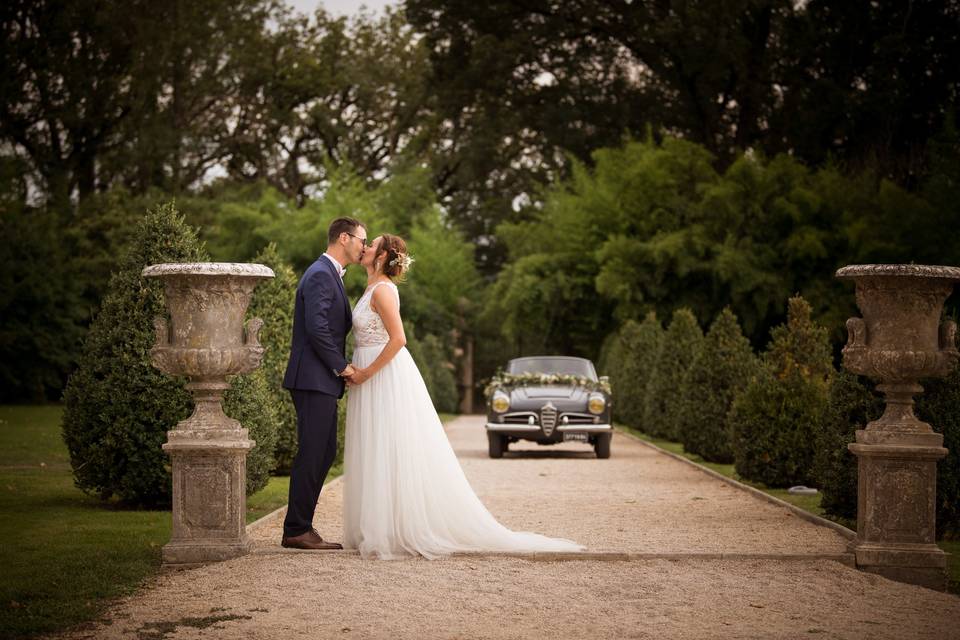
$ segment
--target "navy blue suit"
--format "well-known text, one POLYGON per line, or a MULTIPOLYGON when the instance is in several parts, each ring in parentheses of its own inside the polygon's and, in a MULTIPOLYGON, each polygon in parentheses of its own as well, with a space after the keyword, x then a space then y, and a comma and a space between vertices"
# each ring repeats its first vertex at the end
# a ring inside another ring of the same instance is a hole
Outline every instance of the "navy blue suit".
POLYGON ((284 536, 297 536, 310 530, 316 506, 324 480, 337 454, 337 399, 343 396, 345 383, 338 375, 347 365, 345 354, 346 336, 352 325, 352 314, 342 281, 335 266, 328 258, 321 256, 306 270, 299 283, 296 294, 291 351, 283 385, 291 393, 297 413, 298 448, 291 471, 287 514, 284 523, 284 536))

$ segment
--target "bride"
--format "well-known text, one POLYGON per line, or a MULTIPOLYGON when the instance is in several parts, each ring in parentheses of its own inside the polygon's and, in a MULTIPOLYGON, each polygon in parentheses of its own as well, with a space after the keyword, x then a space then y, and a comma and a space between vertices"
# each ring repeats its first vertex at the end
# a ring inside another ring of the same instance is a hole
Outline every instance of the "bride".
POLYGON ((364 558, 394 559, 418 554, 430 559, 460 551, 582 551, 584 547, 570 540, 550 538, 536 533, 511 531, 499 523, 486 509, 471 488, 450 445, 421 376, 408 350, 399 310, 399 295, 394 281, 403 276, 410 263, 403 239, 386 233, 375 239, 360 261, 368 272, 368 286, 353 310, 354 353, 353 364, 357 371, 352 377, 346 415, 343 514, 345 548, 358 549, 364 558))

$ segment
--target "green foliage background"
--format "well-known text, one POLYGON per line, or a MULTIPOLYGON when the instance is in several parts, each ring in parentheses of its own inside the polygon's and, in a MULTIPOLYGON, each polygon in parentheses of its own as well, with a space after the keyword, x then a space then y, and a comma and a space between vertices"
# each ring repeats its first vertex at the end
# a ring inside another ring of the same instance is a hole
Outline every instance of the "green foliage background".
POLYGON ((712 323, 704 339, 703 346, 692 360, 685 386, 690 391, 681 410, 680 437, 685 449, 700 456, 709 461, 729 463, 733 461, 728 414, 737 394, 741 392, 759 372, 759 364, 741 330, 736 316, 728 309, 724 309, 712 323))
POLYGON ((615 404, 613 411, 618 421, 638 429, 645 430, 651 419, 651 405, 648 385, 656 374, 656 367, 664 332, 655 314, 650 312, 641 323, 629 320, 612 336, 606 361, 601 363, 601 373, 609 376, 615 404))
POLYGON ((773 329, 771 342, 763 356, 763 368, 734 400, 727 418, 737 473, 742 477, 773 487, 786 487, 803 484, 816 484, 813 473, 814 442, 821 428, 833 367, 826 329, 812 321, 810 306, 801 296, 790 298, 787 323, 773 329))
POLYGON ((656 364, 648 384, 648 411, 650 418, 647 425, 647 434, 677 442, 680 438, 682 413, 691 393, 688 372, 703 347, 704 336, 693 314, 688 309, 683 308, 675 311, 663 337, 656 364))
MULTIPOLYGON (((202 261, 207 258, 204 247, 172 205, 161 205, 149 212, 140 222, 118 272, 111 278, 102 306, 87 335, 78 368, 70 378, 64 396, 63 436, 67 445, 77 486, 104 499, 115 497, 126 503, 153 505, 169 503, 171 490, 169 460, 161 446, 166 440, 166 431, 188 416, 192 405, 188 392, 184 388, 185 379, 165 375, 150 364, 149 349, 155 344, 154 317, 166 315, 161 282, 140 276, 144 266, 161 263, 202 261)), ((262 374, 236 378, 224 401, 226 413, 242 421, 258 444, 248 457, 247 491, 252 493, 266 484, 272 464, 277 419, 262 374)))
MULTIPOLYGON (((664 320, 683 308, 689 339, 729 309, 752 348, 762 348, 786 318, 790 296, 803 295, 837 358, 845 319, 855 314, 853 293, 832 275, 843 264, 877 262, 960 263, 960 153, 956 121, 960 65, 956 17, 945 3, 702 3, 678 13, 653 3, 581 1, 517 6, 410 0, 395 8, 341 19, 321 9, 308 19, 271 0, 218 0, 173 8, 135 0, 61 5, 14 0, 0 8, 0 60, 10 72, 0 77, 0 295, 0 402, 58 400, 69 376, 88 362, 82 345, 109 342, 92 323, 101 310, 119 314, 110 289, 143 211, 173 199, 214 260, 288 264, 294 279, 323 250, 326 225, 337 215, 354 215, 368 222, 371 236, 387 230, 405 236, 417 261, 401 294, 411 348, 437 407, 450 410, 474 390, 459 387, 468 345, 474 344, 474 378, 480 385, 512 356, 559 352, 596 359, 621 390, 615 410, 639 427, 683 439, 725 460, 725 415, 686 419, 708 375, 704 366, 666 366, 687 347, 655 347, 649 312, 664 320), (694 435, 691 428, 709 418, 710 428, 694 435)), ((284 469, 293 454, 290 403, 275 383, 283 365, 286 280, 253 302, 274 334, 263 373, 280 428, 276 464, 284 469)), ((824 403, 797 368, 783 378, 758 372, 753 421, 785 394, 785 379, 824 403)), ((817 437, 839 438, 849 411, 838 406, 817 437)), ((354 299, 364 287, 364 273, 352 267, 345 284, 354 299)), ((722 407, 734 391, 722 387, 722 407)))
POLYGON ((274 271, 275 277, 257 285, 247 313, 247 318, 260 318, 265 322, 260 332, 260 341, 265 348, 262 364, 259 370, 276 415, 276 445, 274 449, 274 469, 280 473, 289 473, 297 448, 297 431, 296 412, 289 392, 281 387, 289 356, 289 344, 292 331, 295 297, 298 279, 292 268, 283 261, 274 243, 270 243, 253 258, 252 262, 266 265, 274 271))

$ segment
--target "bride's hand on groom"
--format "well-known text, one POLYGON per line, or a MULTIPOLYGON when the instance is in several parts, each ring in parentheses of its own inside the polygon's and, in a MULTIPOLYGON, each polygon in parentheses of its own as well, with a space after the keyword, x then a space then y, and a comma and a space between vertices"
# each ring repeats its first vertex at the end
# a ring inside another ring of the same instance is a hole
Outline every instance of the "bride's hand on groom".
POLYGON ((354 368, 349 375, 344 371, 344 376, 350 385, 359 385, 369 379, 370 375, 365 369, 354 368))

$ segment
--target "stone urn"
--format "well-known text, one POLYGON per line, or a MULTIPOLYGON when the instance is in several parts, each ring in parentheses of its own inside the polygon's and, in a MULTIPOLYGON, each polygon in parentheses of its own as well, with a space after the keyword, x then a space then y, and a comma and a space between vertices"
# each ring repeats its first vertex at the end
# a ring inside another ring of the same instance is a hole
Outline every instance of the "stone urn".
POLYGON ((141 275, 162 279, 170 320, 155 318, 156 344, 151 350, 152 364, 166 374, 189 377, 186 387, 193 395, 195 408, 191 416, 177 424, 162 447, 171 457, 173 482, 172 539, 163 549, 162 558, 165 565, 192 565, 226 559, 247 553, 251 549, 245 526, 246 455, 256 443, 249 439, 247 429, 223 412, 221 400, 229 386, 227 376, 251 372, 260 365, 264 349, 257 340, 262 321, 252 318, 244 328, 244 318, 254 287, 262 280, 275 276, 270 268, 257 264, 213 263, 173 263, 147 266, 141 275))
POLYGON ((942 436, 914 415, 914 395, 923 392, 919 379, 946 376, 959 358, 955 343, 956 324, 949 320, 940 323, 944 303, 960 276, 960 267, 913 265, 854 265, 839 269, 836 277, 855 281, 857 304, 864 317, 847 320, 848 342, 843 351, 843 368, 878 381, 877 389, 885 394, 886 407, 882 416, 856 432, 856 440, 848 449, 858 457, 858 534, 854 549, 858 567, 894 579, 940 589, 946 588, 946 555, 935 545, 936 491, 936 462, 946 454, 942 436))

